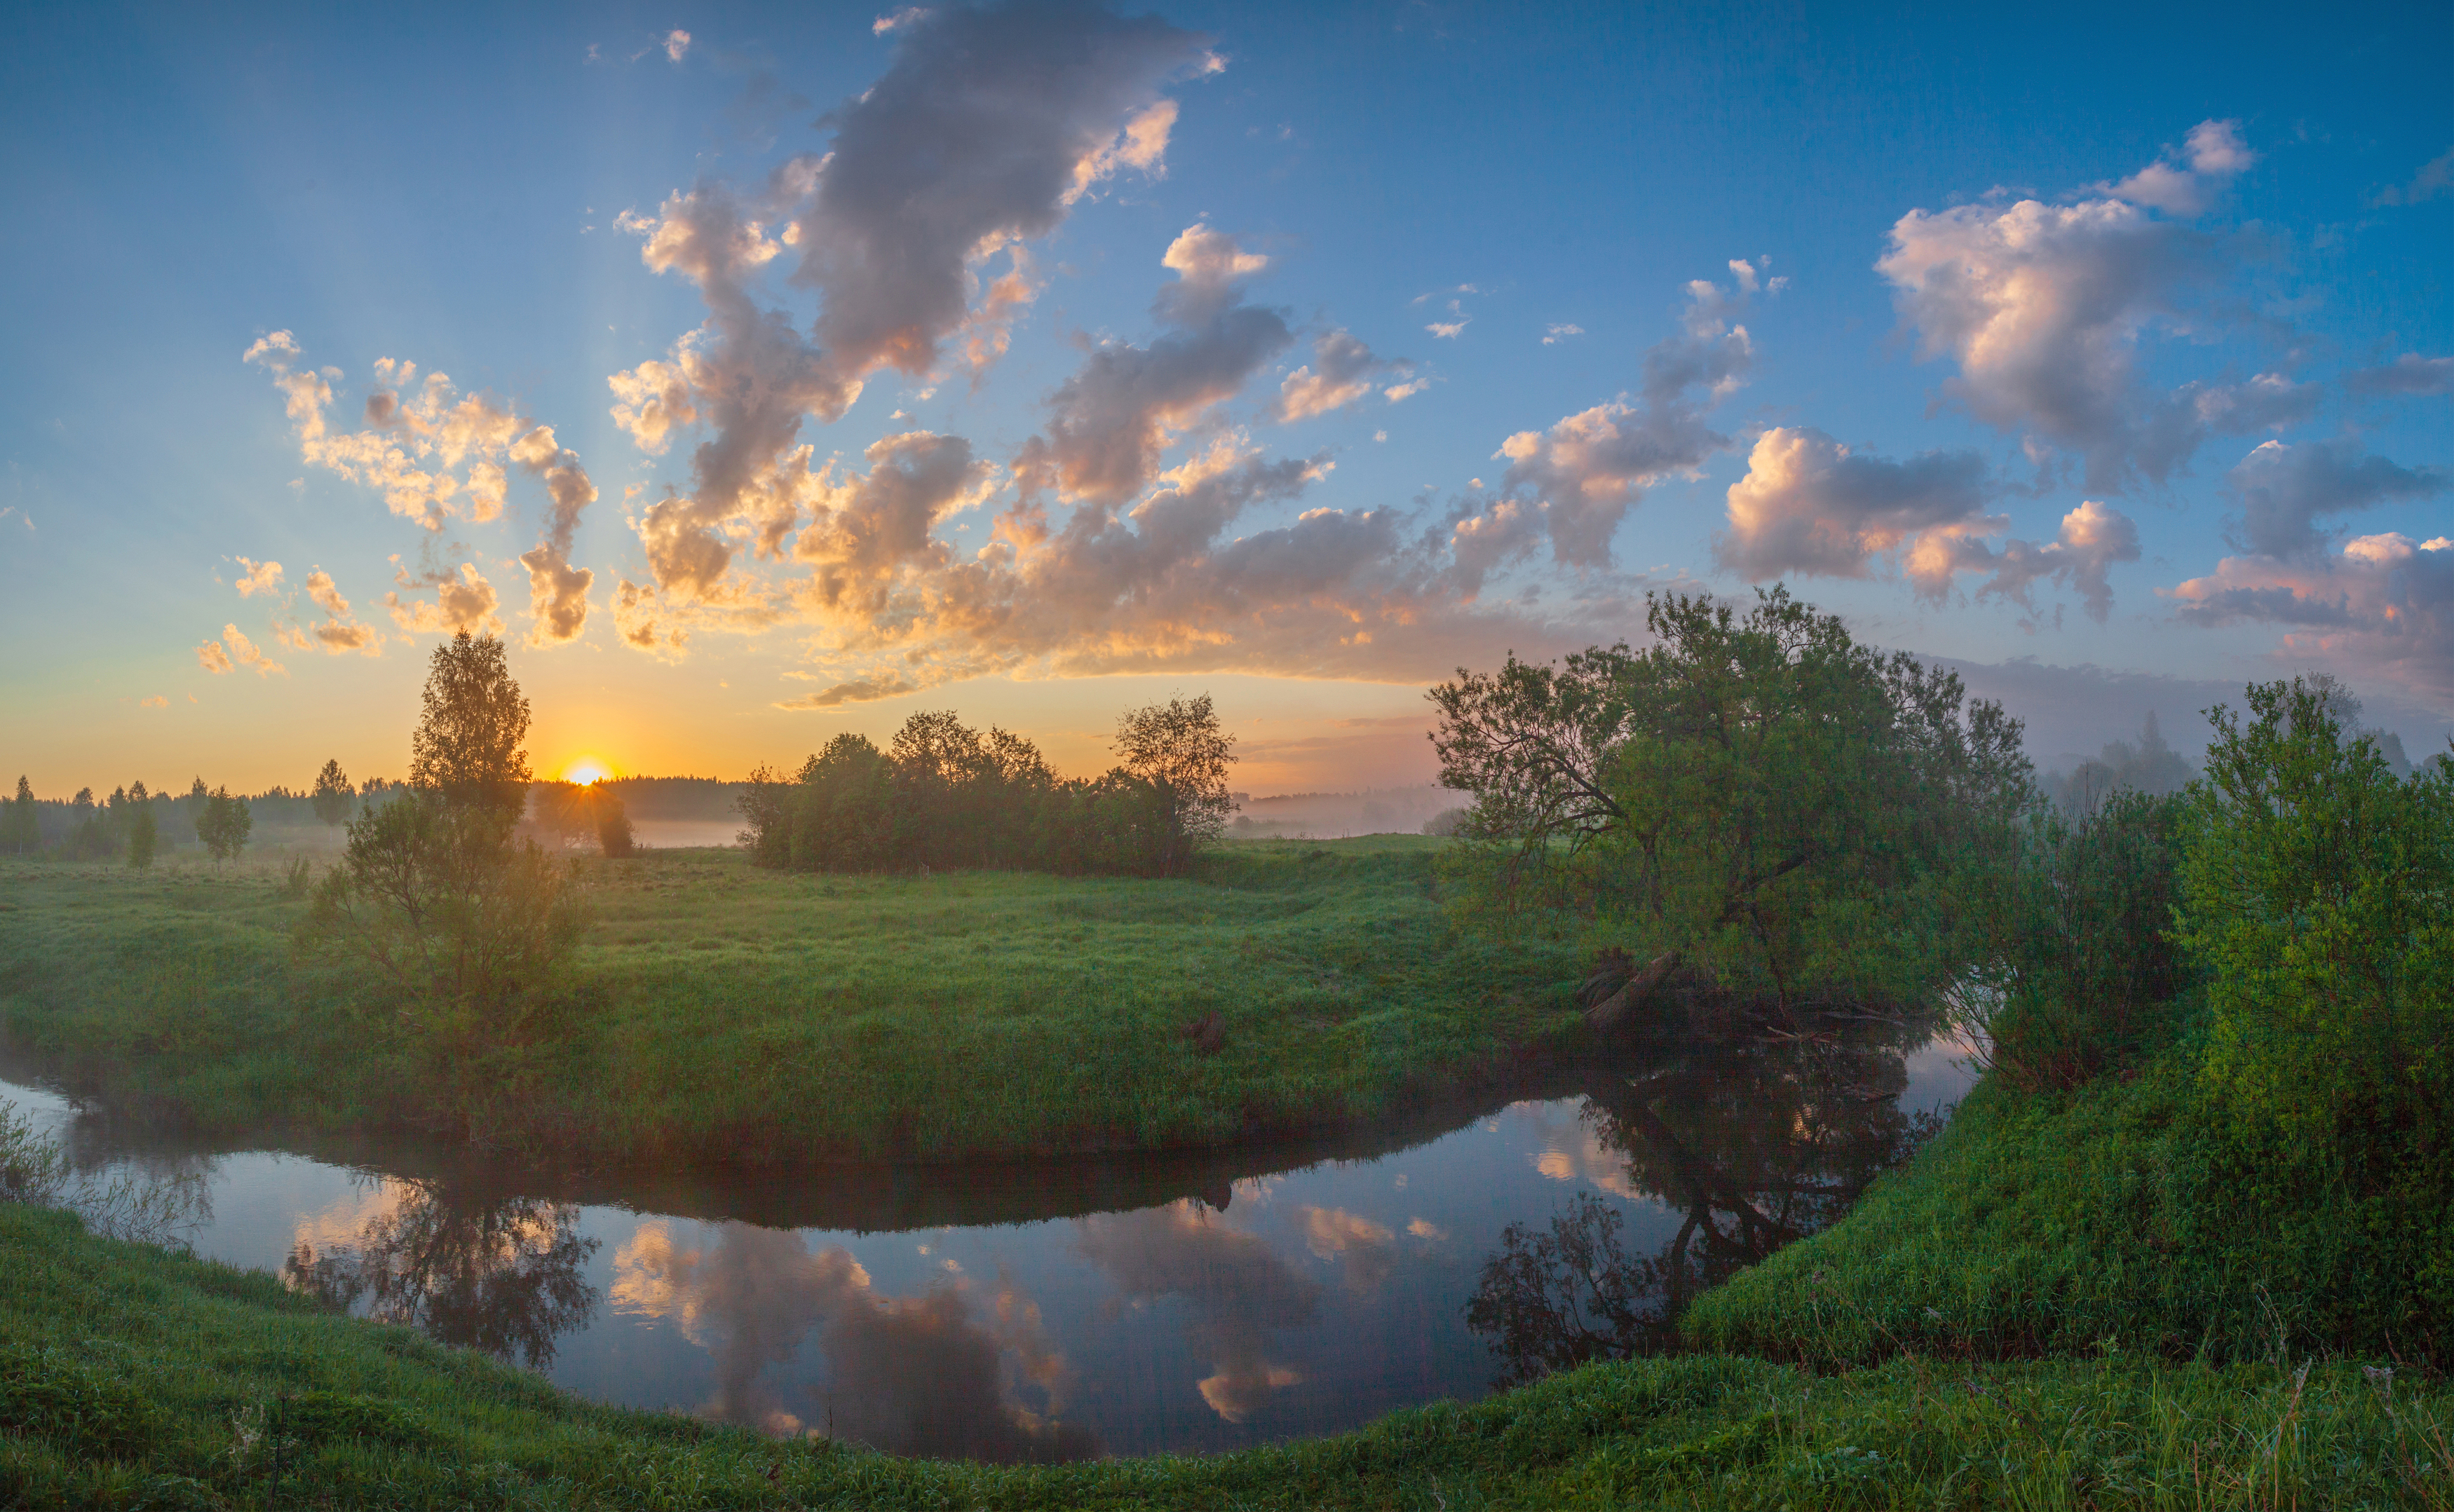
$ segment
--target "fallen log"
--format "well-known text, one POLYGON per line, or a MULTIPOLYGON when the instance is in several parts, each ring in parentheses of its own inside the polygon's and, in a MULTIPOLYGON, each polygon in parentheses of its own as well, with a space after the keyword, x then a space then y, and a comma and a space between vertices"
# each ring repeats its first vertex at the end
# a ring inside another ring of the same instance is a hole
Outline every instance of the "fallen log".
POLYGON ((1584 1015, 1585 1024, 1598 1032, 1609 1032, 1615 1029, 1661 985, 1681 961, 1681 952, 1674 949, 1658 956, 1640 971, 1630 977, 1623 985, 1587 1009, 1584 1015))

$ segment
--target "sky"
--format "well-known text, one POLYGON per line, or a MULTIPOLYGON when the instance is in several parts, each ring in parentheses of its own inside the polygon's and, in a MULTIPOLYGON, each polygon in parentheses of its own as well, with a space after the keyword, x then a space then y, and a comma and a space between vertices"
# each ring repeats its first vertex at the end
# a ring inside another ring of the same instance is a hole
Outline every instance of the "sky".
POLYGON ((1062 5, 915 8, 681 5, 452 9, 84 7, 29 13, 0 68, 0 627, 11 647, 0 763, 50 797, 86 784, 304 786, 329 755, 356 776, 400 776, 430 650, 458 627, 503 634, 534 709, 534 767, 737 777, 935 707, 1031 735, 1063 771, 1100 770, 1118 711, 1177 694, 1212 693, 1257 793, 1430 781, 1428 686, 1457 670, 1643 637, 1645 594, 1790 588, 1876 644, 1945 660, 2027 720, 2040 763, 2131 733, 2151 707, 2188 749, 2203 707, 2255 680, 2330 670, 2419 758, 2454 732, 2454 21, 2445 6, 1921 8, 1062 5))

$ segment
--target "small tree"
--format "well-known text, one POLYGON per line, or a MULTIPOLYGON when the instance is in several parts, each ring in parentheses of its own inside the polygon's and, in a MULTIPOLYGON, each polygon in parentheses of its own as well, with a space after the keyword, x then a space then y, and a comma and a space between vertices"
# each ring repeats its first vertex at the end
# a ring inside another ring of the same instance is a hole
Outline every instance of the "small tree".
POLYGON ((335 758, 328 760, 316 778, 311 800, 315 816, 328 826, 336 826, 346 822, 351 815, 355 790, 335 758))
POLYGON ((157 824, 151 802, 139 802, 134 807, 130 826, 128 840, 127 861, 130 867, 141 870, 150 868, 153 860, 158 841, 157 824))
POLYGON ((39 846, 39 831, 36 803, 27 776, 21 775, 17 783, 14 798, 7 804, 5 815, 0 815, 0 844, 6 844, 19 853, 39 846))
POLYGON ((251 828, 251 815, 245 800, 231 794, 225 786, 210 793, 195 822, 196 835, 217 864, 234 859, 246 846, 251 828))
POLYGON ((438 791, 459 810, 485 809, 501 815, 506 827, 517 823, 526 806, 531 774, 521 744, 530 724, 530 706, 508 671, 503 642, 495 636, 473 638, 465 630, 435 650, 424 693, 421 719, 413 736, 409 786, 438 791))
POLYGON ((635 847, 633 827, 620 798, 614 791, 593 788, 588 789, 590 805, 593 811, 596 835, 602 855, 608 858, 626 858, 634 854, 635 847))
POLYGON ((412 747, 412 780, 395 799, 365 807, 349 824, 345 858, 321 880, 300 936, 302 945, 340 944, 353 948, 383 971, 409 999, 404 1015, 434 1034, 439 1048, 516 1034, 551 975, 576 942, 582 917, 565 867, 532 841, 515 837, 531 784, 522 741, 529 722, 528 704, 508 673, 501 641, 462 634, 435 650, 412 747))
POLYGON ((1234 806, 1227 788, 1234 736, 1223 733, 1210 696, 1204 693, 1189 701, 1179 698, 1130 711, 1120 717, 1115 745, 1123 771, 1153 786, 1159 810, 1152 862, 1161 876, 1178 873, 1198 846, 1221 835, 1234 806))

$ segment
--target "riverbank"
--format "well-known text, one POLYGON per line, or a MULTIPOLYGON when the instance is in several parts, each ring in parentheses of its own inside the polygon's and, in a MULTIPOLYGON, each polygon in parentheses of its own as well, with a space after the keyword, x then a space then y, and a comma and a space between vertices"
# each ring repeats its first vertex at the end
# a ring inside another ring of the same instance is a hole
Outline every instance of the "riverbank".
POLYGON ((679 851, 581 864, 593 923, 571 976, 526 1042, 474 1051, 416 1041, 362 967, 295 959, 290 934, 306 903, 284 892, 278 857, 222 871, 191 865, 142 873, 98 864, 0 863, 0 1021, 14 1054, 77 1092, 205 1129, 430 1130, 506 1152, 752 1165, 1201 1148, 1365 1125, 1424 1098, 1513 1094, 1579 1045, 1569 953, 1508 949, 1458 937, 1440 918, 1430 839, 1392 836, 1352 841, 1232 843, 1204 857, 1198 877, 1168 882, 1009 873, 821 877, 759 871, 734 851, 679 851), (1216 1015, 1213 1044, 1184 1032, 1216 1015))
POLYGON ((68 1214, 0 1204, 0 1492, 14 1505, 245 1507, 300 1504, 928 1508, 1890 1506, 2437 1505, 2454 1401, 2442 1384, 2397 1381, 2390 1403, 2351 1363, 2248 1363, 2219 1370, 2132 1356, 1997 1364, 1904 1356, 1881 1367, 1820 1378, 1755 1359, 1705 1356, 1593 1365, 1464 1407, 1443 1404, 1395 1414, 1360 1433, 1233 1454, 1008 1467, 894 1459, 820 1441, 782 1441, 682 1418, 591 1405, 466 1350, 327 1313, 267 1277, 90 1235, 68 1214))

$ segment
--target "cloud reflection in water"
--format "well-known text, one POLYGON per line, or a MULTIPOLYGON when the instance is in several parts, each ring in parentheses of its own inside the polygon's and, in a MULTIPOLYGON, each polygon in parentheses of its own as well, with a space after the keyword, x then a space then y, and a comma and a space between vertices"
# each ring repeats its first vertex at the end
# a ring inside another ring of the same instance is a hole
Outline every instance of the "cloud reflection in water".
POLYGON ((716 1396, 698 1409, 703 1417, 785 1434, 808 1431, 864 1443, 894 1454, 1004 1462, 1076 1459, 1098 1453, 1098 1441, 1087 1429, 1059 1420, 1072 1372, 1042 1328, 1038 1306, 1002 1279, 976 1319, 976 1283, 953 1270, 915 1298, 879 1295, 868 1271, 840 1244, 813 1253, 800 1234, 734 1223, 717 1224, 713 1246, 685 1248, 661 1221, 644 1224, 617 1252, 613 1300, 617 1311, 671 1321, 715 1360, 716 1396), (826 1384, 787 1393, 773 1381, 770 1367, 789 1365, 815 1329, 829 1370, 826 1384), (1024 1381, 1037 1389, 1043 1410, 1035 1412, 1012 1399, 1024 1381))

